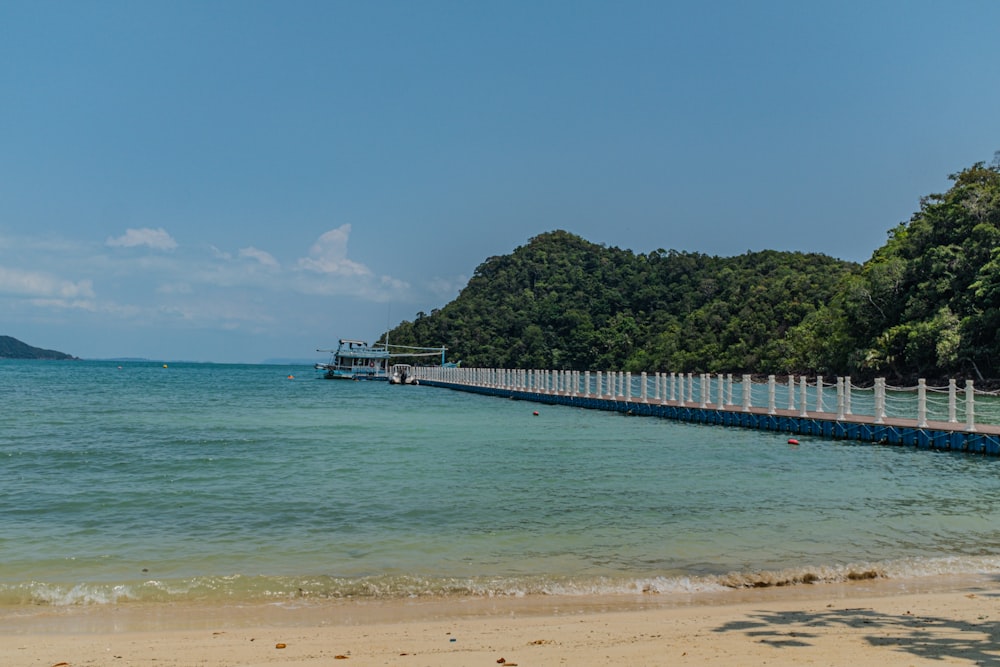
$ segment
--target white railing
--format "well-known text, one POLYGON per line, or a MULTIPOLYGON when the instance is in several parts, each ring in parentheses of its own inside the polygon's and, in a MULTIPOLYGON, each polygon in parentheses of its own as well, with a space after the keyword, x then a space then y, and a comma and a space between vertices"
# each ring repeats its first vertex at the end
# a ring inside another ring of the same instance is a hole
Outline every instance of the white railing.
POLYGON ((802 417, 816 415, 841 420, 868 416, 876 424, 890 423, 894 419, 915 420, 918 428, 927 427, 930 421, 947 423, 952 430, 976 431, 977 424, 1000 424, 1000 397, 997 392, 979 391, 969 379, 961 387, 953 379, 945 387, 931 387, 921 379, 915 387, 889 386, 883 378, 877 378, 871 386, 856 386, 849 376, 832 379, 789 375, 780 380, 773 374, 764 382, 756 381, 749 375, 735 376, 731 374, 633 373, 618 371, 583 371, 449 367, 414 367, 416 378, 455 384, 543 394, 729 410, 759 411, 765 408, 770 415, 788 410, 802 417))

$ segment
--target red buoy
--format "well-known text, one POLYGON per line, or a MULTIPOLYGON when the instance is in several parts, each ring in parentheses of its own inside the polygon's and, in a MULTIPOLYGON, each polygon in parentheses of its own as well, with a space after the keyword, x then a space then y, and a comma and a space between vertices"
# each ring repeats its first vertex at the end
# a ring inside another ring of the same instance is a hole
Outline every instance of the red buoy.
POLYGON ((792 438, 787 441, 789 445, 799 445, 799 441, 796 439, 792 438))

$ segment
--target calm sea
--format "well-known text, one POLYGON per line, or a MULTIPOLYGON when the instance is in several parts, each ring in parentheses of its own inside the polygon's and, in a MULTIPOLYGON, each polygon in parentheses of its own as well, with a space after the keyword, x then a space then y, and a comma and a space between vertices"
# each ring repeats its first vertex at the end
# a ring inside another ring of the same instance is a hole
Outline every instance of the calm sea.
POLYGON ((302 596, 333 598, 659 592, 669 594, 782 582, 1000 572, 1000 459, 801 438, 796 448, 781 434, 683 423, 499 399, 434 388, 320 380, 311 368, 285 366, 37 361, 0 361, 0 605, 283 599, 302 596))

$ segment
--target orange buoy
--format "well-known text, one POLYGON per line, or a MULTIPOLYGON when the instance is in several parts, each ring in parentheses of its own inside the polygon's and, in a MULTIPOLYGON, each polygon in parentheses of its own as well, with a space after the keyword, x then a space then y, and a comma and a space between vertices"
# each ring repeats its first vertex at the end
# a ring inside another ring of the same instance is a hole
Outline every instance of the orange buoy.
POLYGON ((292 380, 290 379, 294 379, 294 375, 289 375, 288 374, 287 379, 292 380))
POLYGON ((533 414, 534 416, 538 416, 539 414, 539 412, 538 411, 534 411, 533 414))
POLYGON ((789 445, 798 445, 800 444, 798 440, 793 438, 792 438, 787 441, 789 445))

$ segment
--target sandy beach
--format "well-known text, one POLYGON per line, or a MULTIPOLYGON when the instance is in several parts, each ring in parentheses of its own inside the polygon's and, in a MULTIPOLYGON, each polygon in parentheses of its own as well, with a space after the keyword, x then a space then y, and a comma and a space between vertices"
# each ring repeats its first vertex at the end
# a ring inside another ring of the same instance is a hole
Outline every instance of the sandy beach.
POLYGON ((965 582, 934 580, 911 584, 881 582, 733 592, 684 600, 659 600, 658 596, 574 599, 552 598, 371 602, 316 602, 232 607, 185 605, 120 605, 82 609, 6 610, 0 628, 0 664, 7 666, 75 667, 99 665, 153 665, 160 667, 207 665, 397 665, 409 667, 497 665, 530 667, 568 665, 863 665, 1000 664, 999 585, 982 580, 965 582))

